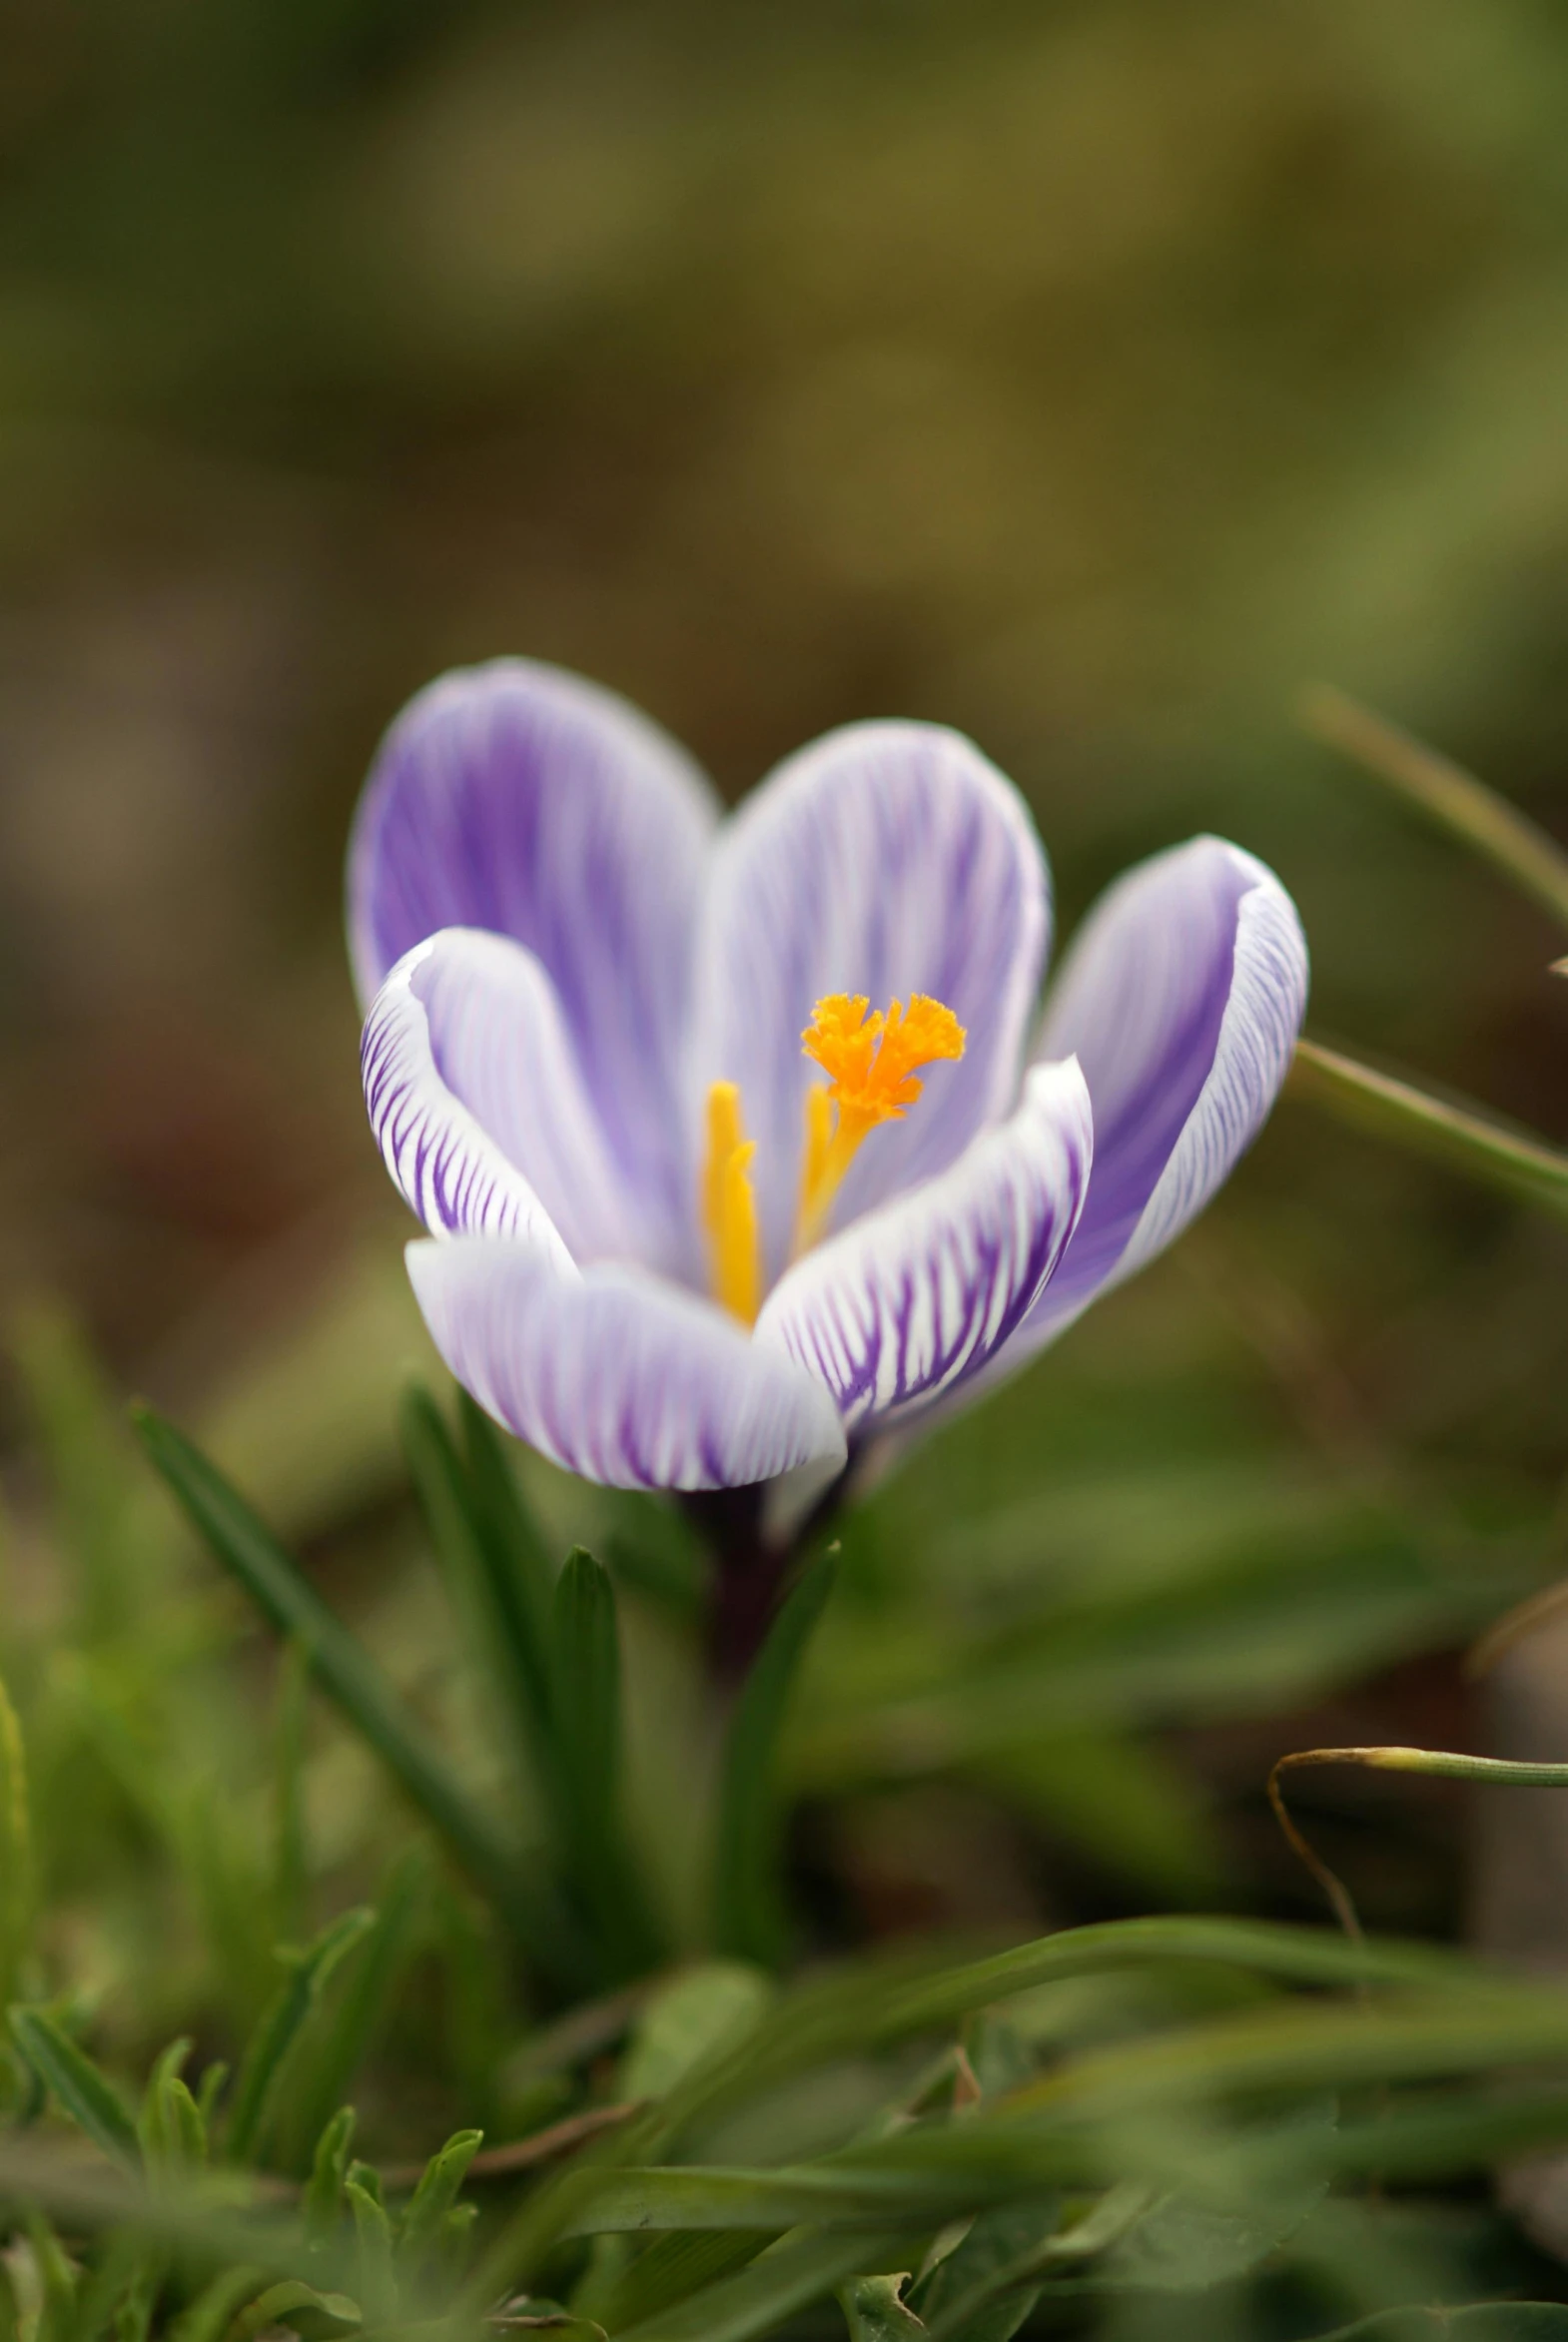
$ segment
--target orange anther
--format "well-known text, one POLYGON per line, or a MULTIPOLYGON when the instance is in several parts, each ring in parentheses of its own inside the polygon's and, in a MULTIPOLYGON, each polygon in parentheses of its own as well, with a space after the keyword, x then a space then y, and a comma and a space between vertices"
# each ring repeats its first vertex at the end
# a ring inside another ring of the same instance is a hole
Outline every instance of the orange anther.
POLYGON ((809 1091, 797 1248, 802 1250, 820 1237, 838 1185, 868 1133, 883 1122, 902 1119, 924 1090, 914 1070, 940 1060, 961 1059, 968 1036, 952 1011, 933 997, 915 994, 906 1006, 895 998, 886 1013, 870 1013, 866 996, 829 995, 818 1001, 802 1039, 805 1052, 830 1078, 826 1088, 809 1091))

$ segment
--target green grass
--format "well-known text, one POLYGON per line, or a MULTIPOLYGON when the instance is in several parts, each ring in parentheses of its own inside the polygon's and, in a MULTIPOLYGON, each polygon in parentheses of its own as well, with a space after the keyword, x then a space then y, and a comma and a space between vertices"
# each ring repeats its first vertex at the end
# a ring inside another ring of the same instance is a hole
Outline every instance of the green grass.
POLYGON ((1224 1863, 1149 1723, 1236 1715, 1496 1614, 1504 1590, 1539 1581, 1538 1529, 1419 1517, 1392 1493, 1146 1460, 1113 1480, 1049 1465, 1055 1500, 1016 1491, 972 1514, 930 1502, 924 1461, 827 1532, 835 1551, 798 1582, 741 1698, 717 1689, 668 1836, 698 1840, 683 1904, 629 1778, 628 1739, 649 1643, 685 1652, 688 1690, 700 1685, 702 1555, 659 1507, 609 1503, 600 1518, 612 1574, 584 1551, 554 1553, 535 1500, 551 1488, 469 1408, 410 1392, 402 1437, 430 1542, 411 1570, 447 1607, 436 1657, 423 1604, 399 1637, 360 1573, 304 1568, 203 1453, 149 1409, 135 1417, 142 1451, 179 1507, 171 1514, 74 1335, 36 1319, 19 1342, 49 1474, 38 1600, 10 1606, 0 1733, 4 1943, 11 1990, 0 2186, 13 2226, 3 2313, 31 2342, 478 2332, 498 2313, 650 2342, 845 2331, 857 2342, 1000 2342, 1013 2333, 1418 2334, 1425 2303, 1540 2293, 1542 2306, 1468 2312, 1462 2334, 1568 2334, 1567 2287, 1468 2194, 1498 2158, 1568 2142, 1567 1989, 1494 1971, 1454 1950, 1244 1917, 1106 1920, 988 1949, 928 1936, 862 1944, 818 1910, 786 1814, 804 1790, 819 1813, 891 1784, 961 1782, 1088 1845, 1126 1882, 1222 1891, 1224 1863), (1194 1815, 1184 1858, 1158 1827, 1171 1801, 1194 1815))

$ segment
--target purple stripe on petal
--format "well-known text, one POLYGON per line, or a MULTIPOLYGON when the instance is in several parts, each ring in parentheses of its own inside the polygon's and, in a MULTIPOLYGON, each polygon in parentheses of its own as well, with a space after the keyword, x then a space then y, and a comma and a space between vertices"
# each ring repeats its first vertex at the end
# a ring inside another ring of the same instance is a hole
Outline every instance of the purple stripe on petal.
POLYGON ((1088 1203, 1069 1252, 1021 1338, 1032 1345, 1061 1328, 1109 1281, 1119 1281, 1159 1251, 1201 1209, 1261 1127, 1287 1070, 1307 998, 1307 956, 1295 908, 1271 871, 1242 850, 1214 838, 1199 838, 1132 870, 1103 897, 1074 943, 1046 1010, 1041 1055, 1078 1055, 1094 1101, 1096 1152, 1088 1203))
POLYGON ((691 1176, 677 1100, 676 1063, 688 1003, 693 929, 717 804, 699 771, 672 740, 618 696, 560 670, 523 660, 501 660, 443 677, 410 702, 382 745, 355 821, 347 878, 351 951, 362 999, 369 1000, 404 952, 440 929, 471 926, 510 936, 535 954, 550 978, 611 1151, 626 1172, 654 1194, 672 1224, 689 1217, 691 1176))
POLYGON ((981 1368, 1008 1341, 1051 1276, 1074 1230, 1089 1186, 1094 1149, 1089 1093, 1076 1064, 1037 1068, 1028 1078, 1023 1102, 1008 1123, 983 1133, 950 1170, 850 1226, 793 1266, 771 1294, 758 1321, 757 1340, 777 1343, 830 1389, 852 1431, 914 1403, 935 1398, 981 1368))
POLYGON ((368 1109, 386 1160, 407 1200, 434 1233, 527 1233, 540 1219, 576 1259, 646 1254, 653 1242, 638 1203, 609 1155, 582 1082, 549 980, 530 953, 506 939, 478 931, 452 929, 429 939, 398 963, 373 1006, 361 1048, 368 1109))
POLYGON ((460 1237, 446 1243, 413 1242, 406 1254, 411 1283, 435 1345, 456 1378, 495 1419, 563 1466, 599 1483, 623 1487, 694 1489, 751 1484, 819 1459, 828 1471, 845 1459, 846 1441, 837 1412, 823 1388, 779 1351, 754 1342, 745 1328, 711 1304, 632 1267, 605 1265, 563 1275, 547 1254, 530 1244, 460 1237))
POLYGON ((1231 985, 1208 1077, 1116 1269, 1117 1280, 1130 1275, 1170 1243, 1210 1198, 1259 1130, 1288 1071, 1305 1009, 1308 974, 1306 946, 1293 905, 1270 873, 1239 901, 1231 985))
POLYGON ((412 995, 411 980, 429 945, 401 964, 374 1003, 362 1036, 361 1067, 367 1107, 374 1133, 392 1179, 418 1217, 436 1234, 473 1233, 526 1237, 570 1266, 570 1254, 529 1182, 440 1080, 434 1069, 424 1008, 412 995))
POLYGON ((1014 787, 962 735, 914 722, 847 726, 787 761, 738 811, 715 852, 698 966, 696 1056, 704 1080, 733 1079, 743 1091, 748 1133, 759 1142, 754 1168, 769 1272, 777 1274, 787 1258, 796 1210, 806 1087, 821 1078, 801 1053, 800 1035, 818 998, 831 993, 866 994, 875 1010, 917 991, 945 1001, 969 1032, 966 1057, 929 1071, 926 1094, 905 1119, 873 1132, 847 1176, 836 1211, 838 1225, 956 1162, 978 1132, 1010 1110, 1044 959, 1049 915, 1048 873, 1028 809, 1014 787))

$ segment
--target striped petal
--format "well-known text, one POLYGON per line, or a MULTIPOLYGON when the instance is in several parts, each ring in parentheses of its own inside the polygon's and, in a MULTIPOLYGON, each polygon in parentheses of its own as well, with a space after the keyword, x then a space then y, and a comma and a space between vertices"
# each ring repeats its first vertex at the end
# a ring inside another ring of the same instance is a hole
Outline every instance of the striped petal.
POLYGON ((1095 1117, 1095 1161, 1088 1201, 1065 1260, 1020 1337, 1032 1347, 1059 1331, 1106 1285, 1123 1280, 1167 1245, 1207 1202, 1262 1126, 1289 1065, 1305 1006, 1308 972, 1305 942, 1291 898, 1264 864, 1224 841, 1203 836, 1136 867, 1112 887, 1090 914, 1052 991, 1040 1041, 1042 1057, 1076 1054, 1088 1081, 1095 1117))
POLYGON ((1026 1082, 1024 1101, 1009 1122, 982 1134, 948 1171, 860 1220, 797 1262, 774 1289, 758 1321, 757 1340, 775 1342, 829 1388, 851 1430, 942 1394, 984 1367, 1011 1337, 1051 1277, 1073 1233, 1089 1187, 1094 1149, 1089 1092, 1076 1064, 1036 1068, 1026 1082))
POLYGON ((397 964, 374 1003, 362 1043, 362 1070, 371 1122, 389 1169, 412 1208, 434 1234, 528 1235, 581 1261, 606 1256, 646 1256, 655 1242, 639 1200, 609 1153, 549 979, 532 954, 507 939, 477 930, 444 931, 420 944, 397 964))
POLYGON ((403 953, 441 928, 475 926, 509 936, 532 951, 548 973, 612 1156, 674 1221, 688 1214, 690 1181, 677 1101, 676 1060, 687 1009, 693 930, 717 804, 699 771, 672 740, 618 696, 556 668, 521 660, 500 660, 446 676, 415 697, 384 741, 357 813, 349 857, 348 910, 351 949, 362 1000, 369 1001, 403 953))
POLYGON ((926 1098, 903 1120, 875 1131, 851 1169, 838 1200, 838 1225, 956 1162, 980 1130, 1010 1110, 1045 954, 1049 909, 1045 860, 1026 805, 1011 784, 963 737, 942 727, 876 722, 836 731, 788 761, 738 810, 715 852, 698 965, 699 1064, 706 1079, 735 1080, 742 1088, 749 1135, 756 1139, 759 1213, 770 1274, 778 1274, 788 1256, 797 1202, 805 1093, 814 1076, 799 1039, 818 998, 829 993, 866 994, 875 1009, 915 991, 935 996, 953 1010, 970 1035, 964 1060, 931 1069, 926 1098))
POLYGON ((828 1394, 781 1351, 753 1341, 744 1327, 715 1307, 634 1267, 607 1265, 563 1273, 545 1250, 531 1244, 475 1238, 410 1243, 406 1257, 413 1289, 436 1347, 455 1377, 494 1418, 563 1467, 594 1481, 618 1487, 694 1490, 750 1484, 816 1461, 829 1474, 846 1456, 844 1431, 828 1394))

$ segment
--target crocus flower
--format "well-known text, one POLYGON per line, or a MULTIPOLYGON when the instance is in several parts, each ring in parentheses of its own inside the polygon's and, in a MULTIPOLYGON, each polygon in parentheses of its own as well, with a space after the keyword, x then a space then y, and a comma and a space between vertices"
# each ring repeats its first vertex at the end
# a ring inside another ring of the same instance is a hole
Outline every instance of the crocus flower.
POLYGON ((691 1490, 750 1485, 802 1468, 827 1479, 869 1440, 1022 1365, 1093 1300, 1160 1251, 1211 1196, 1262 1123, 1284 1075, 1304 1005, 1307 957, 1294 907, 1272 873, 1238 847, 1203 836, 1128 872, 1090 913, 1040 1018, 1050 913, 1047 865, 1024 799, 966 738, 935 725, 883 722, 846 726, 789 758, 730 818, 682 749, 624 701, 561 670, 510 659, 446 676, 413 699, 385 740, 356 817, 347 880, 352 959, 365 1003, 364 1082, 371 1120, 391 1173, 429 1234, 406 1250, 413 1290, 439 1353, 482 1408, 556 1462, 603 1484, 691 1490))

